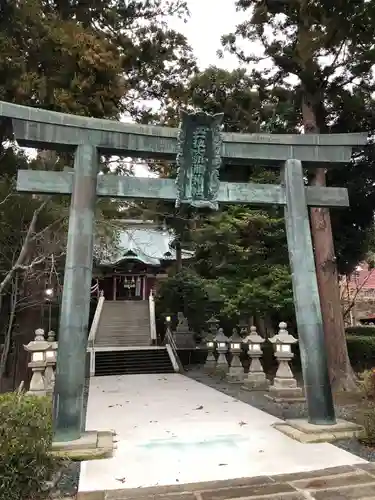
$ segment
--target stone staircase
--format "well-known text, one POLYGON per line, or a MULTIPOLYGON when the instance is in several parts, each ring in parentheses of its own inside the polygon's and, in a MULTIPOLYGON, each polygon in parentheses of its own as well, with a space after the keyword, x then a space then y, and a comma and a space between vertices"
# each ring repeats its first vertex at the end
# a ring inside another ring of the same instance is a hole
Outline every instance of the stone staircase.
POLYGON ((157 374, 174 373, 174 368, 166 347, 151 348, 141 348, 129 350, 105 351, 100 351, 96 352, 95 372, 95 376, 125 375, 134 374, 157 374))
POLYGON ((105 301, 103 305, 95 341, 95 349, 107 348, 147 347, 151 345, 149 307, 148 301, 105 301))
POLYGON ((92 375, 103 376, 154 373, 173 373, 175 369, 169 352, 166 347, 151 346, 149 301, 104 301, 94 342, 95 359, 94 368, 91 367, 92 375))

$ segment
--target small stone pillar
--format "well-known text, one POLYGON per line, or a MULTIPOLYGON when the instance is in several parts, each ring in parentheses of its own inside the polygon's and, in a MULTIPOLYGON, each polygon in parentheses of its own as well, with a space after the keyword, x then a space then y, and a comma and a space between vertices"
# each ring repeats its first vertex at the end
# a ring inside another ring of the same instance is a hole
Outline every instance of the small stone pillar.
POLYGON ((226 358, 226 354, 228 350, 228 339, 225 335, 222 328, 219 328, 218 332, 215 338, 216 343, 217 347, 217 351, 219 355, 216 363, 215 372, 226 375, 228 371, 228 363, 226 358))
POLYGON ((51 330, 48 332, 47 341, 49 343, 49 347, 46 352, 46 366, 44 378, 45 378, 45 387, 47 394, 53 394, 55 381, 55 372, 57 357, 57 352, 58 344, 55 339, 56 337, 55 332, 51 330))
POLYGON ((268 340, 274 345, 275 352, 275 356, 279 364, 273 383, 269 389, 269 397, 276 401, 303 401, 304 399, 302 389, 297 384, 289 365, 294 356, 292 352, 291 345, 297 343, 297 339, 286 330, 287 325, 284 321, 279 324, 279 330, 278 334, 268 340))
POLYGON ((249 371, 244 381, 243 389, 251 391, 260 390, 267 390, 269 386, 269 382, 267 378, 260 360, 262 356, 262 345, 266 340, 258 334, 255 326, 251 326, 249 335, 245 339, 245 341, 248 345, 248 354, 250 361, 249 371))
POLYGON ((44 374, 46 367, 46 352, 50 345, 44 338, 44 329, 37 329, 35 332, 35 340, 30 341, 28 345, 24 345, 25 350, 31 353, 31 361, 27 364, 32 370, 33 374, 30 383, 28 394, 31 394, 41 396, 45 396, 46 394, 44 374))
POLYGON ((240 355, 242 351, 242 345, 243 339, 238 333, 238 329, 234 328, 231 338, 229 340, 230 344, 230 351, 232 355, 232 359, 227 376, 228 382, 235 383, 239 383, 243 381, 244 376, 244 372, 242 364, 240 359, 240 355))

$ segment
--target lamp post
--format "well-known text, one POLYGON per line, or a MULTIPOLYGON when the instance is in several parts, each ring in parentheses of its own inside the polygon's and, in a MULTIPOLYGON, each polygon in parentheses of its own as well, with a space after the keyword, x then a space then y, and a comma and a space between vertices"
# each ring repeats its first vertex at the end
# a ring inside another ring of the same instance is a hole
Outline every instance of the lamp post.
POLYGON ((28 394, 42 396, 46 396, 46 390, 44 376, 46 365, 46 352, 50 345, 44 338, 44 329, 37 329, 35 332, 35 338, 26 345, 24 345, 25 350, 31 353, 31 361, 27 364, 32 370, 33 374, 30 383, 28 394))
POLYGON ((54 292, 53 288, 49 287, 50 288, 46 288, 44 293, 46 302, 48 303, 48 331, 51 331, 52 317, 52 301, 54 296, 54 292))
POLYGON ((204 365, 204 369, 209 372, 214 372, 216 365, 216 359, 214 355, 215 347, 215 334, 217 333, 217 329, 219 322, 213 315, 207 322, 208 328, 209 333, 205 337, 205 343, 207 348, 208 354, 204 365))
POLYGON ((242 351, 242 347, 243 339, 239 334, 237 328, 234 328, 231 338, 229 339, 230 345, 230 351, 232 355, 232 359, 230 367, 228 372, 227 377, 228 382, 234 383, 238 383, 243 381, 244 376, 244 372, 242 364, 240 359, 240 355, 242 351))
POLYGON ((172 335, 171 329, 172 317, 170 313, 166 313, 165 316, 165 334, 164 338, 163 343, 168 343, 168 337, 172 335))
POLYGON ((228 350, 228 338, 226 337, 222 328, 219 328, 217 334, 215 338, 217 349, 219 355, 217 361, 215 371, 226 375, 228 371, 228 363, 226 358, 226 354, 228 350))
POLYGON ((255 326, 251 326, 249 335, 244 339, 248 346, 248 355, 250 359, 249 371, 244 381, 243 389, 248 390, 265 390, 269 388, 269 383, 264 372, 260 359, 262 355, 262 345, 266 340, 258 334, 255 326))
POLYGON ((299 401, 304 400, 302 389, 298 387, 296 379, 294 377, 289 364, 294 356, 291 346, 298 342, 296 338, 288 333, 287 329, 287 325, 284 321, 279 324, 279 333, 268 340, 274 345, 274 353, 279 365, 273 383, 269 389, 270 393, 269 395, 273 400, 294 401, 299 401))
POLYGON ((208 372, 212 372, 215 370, 216 364, 216 360, 214 355, 215 345, 215 339, 212 333, 208 333, 205 338, 205 343, 207 348, 208 354, 204 365, 204 369, 208 372))

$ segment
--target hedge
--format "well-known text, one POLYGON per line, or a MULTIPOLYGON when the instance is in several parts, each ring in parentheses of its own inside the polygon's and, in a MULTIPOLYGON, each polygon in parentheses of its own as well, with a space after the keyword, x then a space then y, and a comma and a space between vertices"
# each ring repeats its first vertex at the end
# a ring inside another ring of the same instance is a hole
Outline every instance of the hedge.
POLYGON ((363 336, 347 335, 347 342, 349 355, 352 365, 354 369, 360 369, 371 368, 375 366, 375 337, 363 336))
POLYGON ((358 326, 347 327, 345 331, 347 335, 353 335, 363 337, 367 336, 372 337, 372 335, 375 339, 375 326, 369 326, 362 325, 358 326))
POLYGON ((43 398, 24 394, 12 393, 0 394, 0 500, 40 500, 48 497, 50 492, 46 490, 47 482, 51 480, 61 465, 61 461, 53 456, 50 452, 52 440, 52 411, 50 398, 43 398))

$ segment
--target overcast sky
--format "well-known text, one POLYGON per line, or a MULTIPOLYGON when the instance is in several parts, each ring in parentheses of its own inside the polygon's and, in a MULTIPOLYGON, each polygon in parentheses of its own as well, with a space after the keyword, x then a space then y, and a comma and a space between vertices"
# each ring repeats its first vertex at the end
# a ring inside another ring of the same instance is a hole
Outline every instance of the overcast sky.
MULTIPOLYGON (((239 63, 236 57, 229 54, 224 54, 224 58, 218 58, 217 54, 217 50, 221 48, 221 36, 234 30, 235 26, 243 19, 243 13, 237 13, 235 7, 235 0, 187 0, 191 16, 185 24, 182 20, 171 18, 169 26, 184 34, 187 38, 197 59, 201 71, 211 65, 222 67, 229 70, 237 68, 239 63)), ((135 170, 135 174, 142 177, 151 175, 143 166, 136 166, 135 170)))
POLYGON ((236 12, 234 0, 187 0, 191 15, 187 23, 176 19, 171 19, 170 26, 184 34, 187 38, 197 58, 200 68, 203 69, 211 65, 216 65, 230 69, 238 68, 238 62, 234 56, 226 54, 224 59, 219 59, 216 54, 217 50, 221 48, 220 40, 222 35, 233 31, 236 25, 242 19, 244 14, 236 12))

